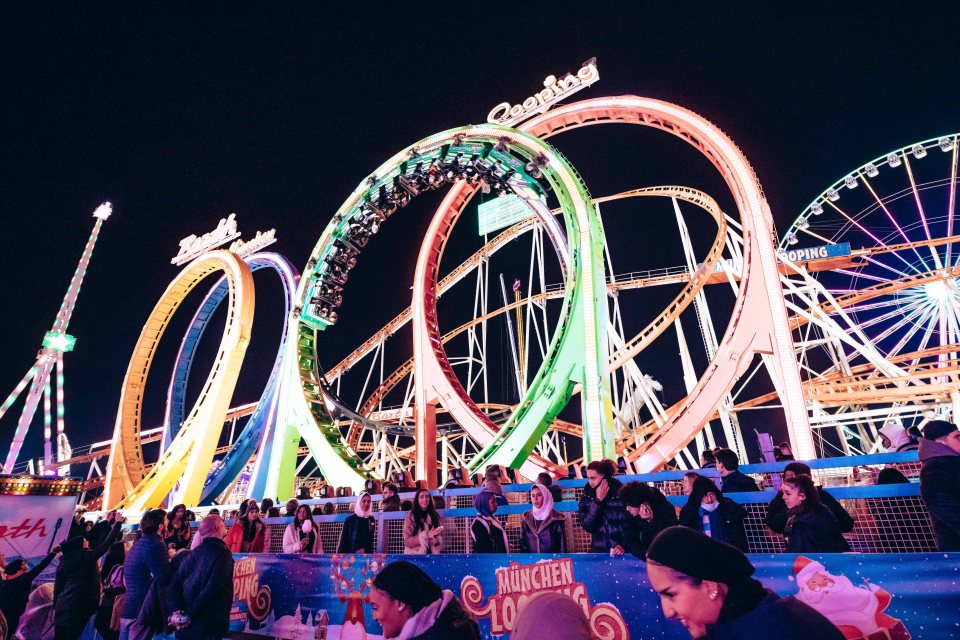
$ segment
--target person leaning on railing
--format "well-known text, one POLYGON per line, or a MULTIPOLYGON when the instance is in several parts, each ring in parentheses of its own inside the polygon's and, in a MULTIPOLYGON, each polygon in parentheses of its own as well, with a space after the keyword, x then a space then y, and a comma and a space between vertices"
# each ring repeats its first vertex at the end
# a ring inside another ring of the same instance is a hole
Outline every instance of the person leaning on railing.
MULTIPOLYGON (((783 499, 783 492, 781 489, 769 504, 767 515, 764 522, 773 532, 783 534, 787 523, 789 510, 783 499)), ((854 520, 838 501, 826 490, 817 486, 816 490, 820 501, 833 515, 836 519, 841 531, 846 533, 852 531, 854 526, 854 520)), ((800 462, 792 462, 784 467, 783 476, 784 481, 802 475, 811 478, 812 474, 809 466, 800 462)))
POLYGON ((851 551, 850 546, 843 537, 840 524, 830 510, 820 502, 819 494, 811 478, 805 475, 798 475, 784 481, 782 488, 783 500, 788 508, 786 525, 783 532, 787 543, 787 551, 791 553, 839 553, 851 551))
POLYGON ((554 509, 554 498, 548 487, 538 483, 531 488, 530 495, 532 508, 522 514, 521 523, 520 551, 526 553, 566 553, 565 534, 565 518, 554 509))
POLYGON ((416 492, 412 510, 405 515, 403 530, 404 554, 439 554, 443 547, 443 528, 440 523, 440 518, 428 489, 421 489, 416 492))
POLYGON ((643 559, 650 544, 658 533, 668 527, 679 524, 675 508, 657 488, 633 480, 621 488, 619 495, 630 517, 625 531, 622 546, 615 547, 614 552, 618 556, 626 552, 643 559))

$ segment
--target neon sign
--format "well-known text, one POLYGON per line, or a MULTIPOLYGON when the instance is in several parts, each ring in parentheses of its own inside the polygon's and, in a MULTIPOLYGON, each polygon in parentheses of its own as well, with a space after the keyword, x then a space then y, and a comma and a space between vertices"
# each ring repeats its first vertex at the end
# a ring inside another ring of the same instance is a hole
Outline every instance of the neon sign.
POLYGON ((267 232, 258 231, 254 237, 248 241, 236 240, 230 246, 228 250, 244 258, 276 242, 276 229, 271 229, 267 232))
POLYGON ((574 74, 568 73, 559 79, 553 75, 548 76, 544 81, 544 89, 527 98, 521 104, 511 105, 507 102, 503 102, 497 105, 489 112, 487 121, 492 124, 512 126, 533 116, 546 111, 558 102, 578 91, 591 85, 599 79, 599 74, 596 64, 596 58, 591 58, 574 74))
POLYGON ((171 263, 178 266, 190 261, 199 256, 226 243, 236 239, 240 236, 235 218, 236 213, 232 213, 226 218, 222 218, 214 230, 201 236, 191 235, 182 239, 179 243, 180 250, 176 257, 171 259, 171 263))

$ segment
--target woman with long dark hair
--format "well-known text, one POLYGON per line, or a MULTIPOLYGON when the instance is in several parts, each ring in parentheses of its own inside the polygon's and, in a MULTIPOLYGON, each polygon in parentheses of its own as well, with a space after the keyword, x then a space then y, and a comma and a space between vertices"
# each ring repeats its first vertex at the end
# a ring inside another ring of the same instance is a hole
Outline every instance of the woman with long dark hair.
POLYGON ((755 569, 744 554, 730 545, 722 543, 686 527, 674 526, 664 530, 653 540, 647 552, 647 575, 653 590, 659 595, 665 618, 679 620, 694 639, 708 638, 767 640, 841 640, 845 637, 829 620, 809 606, 791 597, 782 598, 751 577, 755 569))
POLYGON ((440 523, 440 516, 436 509, 430 492, 426 489, 421 489, 416 492, 412 509, 405 517, 403 529, 404 553, 409 554, 439 554, 443 547, 443 528, 440 523))
POLYGON ((804 475, 798 475, 784 481, 782 487, 783 500, 788 509, 784 536, 787 542, 787 553, 839 553, 851 551, 850 546, 843 537, 841 527, 833 513, 821 502, 819 494, 811 478, 804 475))
POLYGON ((225 542, 233 553, 264 553, 266 525, 260 518, 260 510, 255 499, 246 501, 246 509, 241 508, 242 514, 231 527, 225 542))
POLYGON ((177 504, 167 515, 166 532, 164 540, 168 548, 175 550, 188 549, 190 548, 191 537, 192 533, 187 516, 187 511, 184 504, 177 504))
POLYGON ((322 543, 320 539, 320 531, 313 519, 309 506, 305 505, 299 505, 295 513, 294 520, 285 528, 283 539, 283 553, 323 553, 322 543))

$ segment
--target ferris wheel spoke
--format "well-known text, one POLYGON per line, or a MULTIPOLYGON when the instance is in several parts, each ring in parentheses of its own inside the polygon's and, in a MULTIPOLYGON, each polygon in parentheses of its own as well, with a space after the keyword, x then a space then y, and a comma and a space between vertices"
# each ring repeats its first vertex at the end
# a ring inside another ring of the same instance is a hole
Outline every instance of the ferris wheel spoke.
POLYGON ((861 313, 863 312, 886 308, 892 306, 898 306, 899 304, 896 299, 882 299, 877 301, 846 307, 846 311, 854 313, 861 313))
MULTIPOLYGON (((932 239, 926 216, 919 194, 909 159, 905 150, 902 153, 905 168, 909 178, 911 188, 925 234, 928 241, 932 239)), ((937 268, 942 268, 942 264, 939 255, 935 249, 931 247, 930 251, 934 262, 937 268)))
MULTIPOLYGON (((947 234, 948 238, 953 235, 953 227, 956 197, 956 192, 958 169, 958 148, 960 145, 956 139, 954 139, 952 153, 951 170, 950 187, 948 199, 947 234)), ((946 250, 946 263, 951 264, 952 243, 947 245, 946 250)))
MULTIPOLYGON (((874 240, 876 247, 886 247, 887 245, 881 238, 865 227, 836 205, 833 201, 827 200, 826 202, 859 230, 870 238, 874 240)), ((916 273, 920 272, 905 259, 897 253, 892 254, 905 264, 907 268, 916 273)), ((865 259, 879 266, 887 267, 869 255, 865 259)))
POLYGON ((919 307, 906 314, 897 322, 878 336, 874 341, 878 344, 904 327, 911 326, 894 346, 887 352, 886 357, 889 358, 898 355, 909 340, 919 329, 921 325, 928 321, 932 315, 932 310, 919 307))
MULTIPOLYGON (((874 198, 879 206, 884 212, 899 234, 905 243, 912 243, 912 241, 907 235, 892 214, 886 205, 878 196, 872 186, 864 175, 860 174, 864 185, 874 198)), ((925 264, 925 262, 915 247, 912 247, 913 252, 921 262, 925 264)), ((916 194, 915 184, 914 186, 911 173, 911 183, 914 187, 914 193, 916 194)), ((929 231, 926 238, 930 240, 929 231)), ((919 197, 916 198, 919 206, 919 197)))

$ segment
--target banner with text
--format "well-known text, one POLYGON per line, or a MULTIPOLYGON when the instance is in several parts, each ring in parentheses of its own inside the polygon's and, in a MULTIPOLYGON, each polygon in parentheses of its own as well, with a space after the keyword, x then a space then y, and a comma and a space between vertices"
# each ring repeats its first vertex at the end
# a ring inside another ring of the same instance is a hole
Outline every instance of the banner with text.
MULTIPOLYGON (((69 531, 76 502, 76 496, 42 496, 0 495, 0 554, 8 561, 18 558, 26 559, 32 566, 41 560, 56 545, 60 544, 66 537, 69 531)), ((55 564, 42 575, 42 579, 52 575, 55 564)))
MULTIPOLYGON (((415 562, 443 588, 452 590, 479 621, 484 638, 508 635, 512 628, 518 611, 528 597, 543 591, 561 591, 580 603, 597 640, 622 640, 654 637, 684 639, 690 637, 679 623, 663 619, 658 596, 650 588, 643 563, 635 558, 615 558, 592 554, 568 556, 496 555, 383 556, 379 555, 261 555, 237 555, 234 574, 235 601, 231 615, 231 629, 274 638, 322 640, 378 639, 382 633, 367 602, 370 582, 383 565, 399 558, 415 562)), ((834 622, 848 639, 927 640, 955 638, 960 634, 960 591, 957 584, 960 554, 888 555, 751 555, 758 579, 782 596, 793 596, 815 608, 834 622)))

